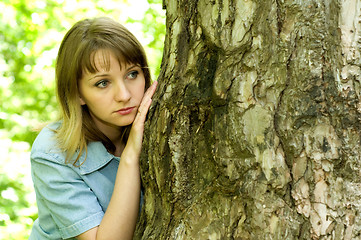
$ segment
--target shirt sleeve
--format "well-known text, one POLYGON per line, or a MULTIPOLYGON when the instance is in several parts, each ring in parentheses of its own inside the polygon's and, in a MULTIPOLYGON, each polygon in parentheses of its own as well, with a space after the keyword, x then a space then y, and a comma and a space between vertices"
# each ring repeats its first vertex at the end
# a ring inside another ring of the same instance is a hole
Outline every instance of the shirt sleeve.
MULTIPOLYGON (((74 237, 86 231, 99 225, 104 215, 103 211, 96 196, 75 170, 70 166, 66 165, 50 160, 51 156, 46 157, 44 153, 44 156, 31 157, 32 174, 34 185, 38 198, 43 204, 39 205, 39 217, 43 210, 46 214, 50 214, 52 219, 59 229, 62 238, 69 238, 74 237)), ((38 221, 41 221, 40 216, 38 221)))

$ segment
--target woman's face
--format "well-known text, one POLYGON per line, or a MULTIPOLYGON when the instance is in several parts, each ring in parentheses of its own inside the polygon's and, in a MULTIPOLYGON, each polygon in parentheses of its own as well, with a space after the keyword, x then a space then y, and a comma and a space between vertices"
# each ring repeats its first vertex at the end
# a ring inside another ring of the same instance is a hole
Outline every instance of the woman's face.
POLYGON ((94 55, 96 69, 99 71, 91 74, 86 70, 79 82, 80 105, 87 105, 87 106, 92 117, 98 128, 106 135, 110 131, 114 131, 114 129, 120 129, 120 127, 130 125, 134 120, 139 106, 143 97, 145 89, 145 80, 143 72, 139 66, 132 64, 123 64, 119 65, 118 61, 111 52, 109 55, 110 66, 108 71, 103 56, 107 56, 108 52, 103 52, 107 50, 98 50, 94 55))

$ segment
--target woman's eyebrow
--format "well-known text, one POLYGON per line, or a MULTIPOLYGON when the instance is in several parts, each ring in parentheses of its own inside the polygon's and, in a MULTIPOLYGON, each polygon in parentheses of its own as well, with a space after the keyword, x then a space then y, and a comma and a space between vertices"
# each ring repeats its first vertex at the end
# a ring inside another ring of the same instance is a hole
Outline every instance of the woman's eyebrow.
POLYGON ((110 75, 108 74, 97 74, 88 79, 88 81, 89 81, 95 78, 102 77, 106 77, 110 75))
POLYGON ((126 70, 126 72, 132 69, 132 68, 139 67, 139 66, 135 64, 133 64, 129 65, 129 66, 126 70))

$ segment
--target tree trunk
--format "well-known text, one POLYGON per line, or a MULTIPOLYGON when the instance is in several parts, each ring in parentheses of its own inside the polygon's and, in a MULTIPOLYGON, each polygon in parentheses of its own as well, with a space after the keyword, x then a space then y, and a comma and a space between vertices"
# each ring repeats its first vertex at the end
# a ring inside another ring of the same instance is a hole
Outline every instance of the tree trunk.
POLYGON ((361 239, 361 153, 360 136, 361 106, 360 98, 361 2, 357 0, 314 0, 294 1, 276 0, 272 1, 256 0, 165 0, 167 15, 167 31, 160 82, 146 130, 141 161, 142 179, 145 189, 145 201, 135 239, 349 239, 361 239))

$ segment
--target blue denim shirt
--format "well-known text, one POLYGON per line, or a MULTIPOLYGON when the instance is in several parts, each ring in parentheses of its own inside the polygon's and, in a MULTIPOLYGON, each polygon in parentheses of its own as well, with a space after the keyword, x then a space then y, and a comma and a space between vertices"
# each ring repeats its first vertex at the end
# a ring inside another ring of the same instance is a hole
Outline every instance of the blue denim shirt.
POLYGON ((65 153, 60 150, 57 146, 54 133, 51 129, 57 128, 60 123, 55 123, 43 129, 37 137, 33 144, 31 154, 31 163, 32 177, 36 194, 38 209, 38 218, 34 223, 31 234, 29 239, 33 240, 50 239, 63 239, 72 238, 86 231, 99 225, 108 206, 112 194, 119 162, 120 159, 109 153, 101 142, 93 142, 88 145, 86 161, 84 152, 78 162, 85 162, 78 167, 65 163, 65 153))

